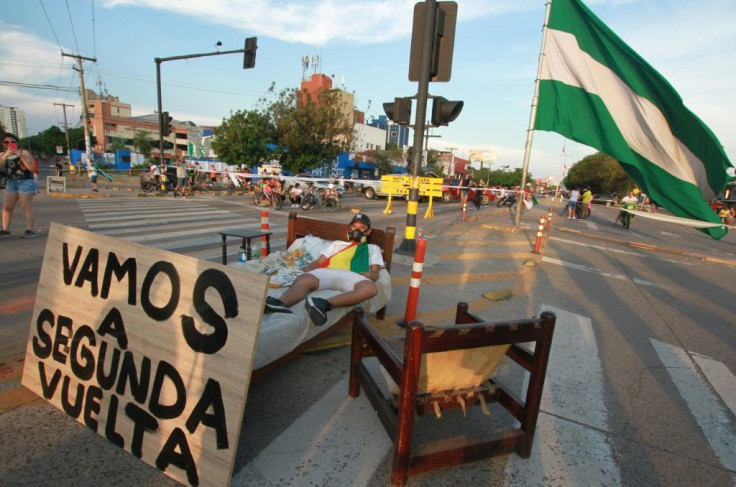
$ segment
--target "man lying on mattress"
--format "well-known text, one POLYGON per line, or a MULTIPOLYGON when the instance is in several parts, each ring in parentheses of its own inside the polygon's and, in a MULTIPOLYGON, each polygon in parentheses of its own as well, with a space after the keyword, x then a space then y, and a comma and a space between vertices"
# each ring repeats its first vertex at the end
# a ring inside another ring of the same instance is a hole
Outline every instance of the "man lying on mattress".
POLYGON ((305 268, 305 273, 297 277, 294 283, 280 298, 268 297, 265 306, 265 313, 292 313, 289 308, 306 297, 305 305, 311 320, 317 326, 324 325, 327 320, 327 312, 334 307, 344 307, 358 304, 375 296, 379 292, 375 282, 379 276, 379 270, 384 264, 380 248, 376 245, 367 243, 366 238, 371 233, 371 221, 367 215, 360 213, 353 216, 350 222, 346 242, 334 241, 323 251, 319 257, 305 268), (327 299, 316 297, 307 297, 310 292, 325 289, 335 290, 343 292, 327 299))

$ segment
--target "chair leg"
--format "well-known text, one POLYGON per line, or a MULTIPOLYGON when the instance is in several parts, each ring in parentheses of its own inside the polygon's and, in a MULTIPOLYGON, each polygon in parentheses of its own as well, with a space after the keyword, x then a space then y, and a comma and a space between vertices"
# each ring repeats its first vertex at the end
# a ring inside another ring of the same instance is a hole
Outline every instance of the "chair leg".
POLYGON ((364 316, 364 312, 362 308, 355 308, 353 312, 352 339, 351 344, 351 353, 349 377, 349 396, 355 398, 359 396, 360 392, 360 385, 357 377, 356 366, 357 362, 361 360, 362 354, 363 340, 358 328, 358 323, 364 316))

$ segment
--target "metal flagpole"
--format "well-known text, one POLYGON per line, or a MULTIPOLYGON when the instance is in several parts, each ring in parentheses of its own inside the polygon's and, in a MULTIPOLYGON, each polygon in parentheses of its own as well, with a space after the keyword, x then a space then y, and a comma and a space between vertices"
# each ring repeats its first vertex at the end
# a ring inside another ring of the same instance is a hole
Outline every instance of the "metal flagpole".
POLYGON ((522 209, 524 202, 524 190, 526 183, 526 177, 528 170, 534 127, 538 105, 539 89, 542 66, 545 54, 545 50, 552 0, 548 0, 546 6, 546 14, 544 23, 542 40, 540 50, 537 75, 535 82, 535 88, 531 108, 530 118, 525 148, 520 192, 517 203, 517 210, 515 220, 515 230, 519 230, 522 209))

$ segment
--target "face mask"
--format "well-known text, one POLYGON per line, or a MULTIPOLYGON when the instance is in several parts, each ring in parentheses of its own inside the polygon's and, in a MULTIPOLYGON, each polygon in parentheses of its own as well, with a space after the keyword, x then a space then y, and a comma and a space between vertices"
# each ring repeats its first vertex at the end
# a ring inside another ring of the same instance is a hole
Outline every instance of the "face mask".
POLYGON ((364 236, 363 232, 358 228, 357 228, 350 230, 347 234, 347 239, 348 241, 357 242, 361 242, 364 237, 364 236))

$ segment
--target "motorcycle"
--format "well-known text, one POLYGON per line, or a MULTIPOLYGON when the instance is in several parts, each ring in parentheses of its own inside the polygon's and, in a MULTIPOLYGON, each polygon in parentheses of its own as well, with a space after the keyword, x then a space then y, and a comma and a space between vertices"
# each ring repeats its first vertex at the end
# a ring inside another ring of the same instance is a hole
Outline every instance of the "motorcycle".
POLYGON ((636 210, 638 205, 635 203, 625 203, 620 213, 620 219, 624 228, 629 229, 632 221, 635 217, 633 214, 625 210, 629 209, 632 210, 636 210))
POLYGON ((509 206, 513 206, 516 202, 516 194, 512 191, 501 196, 496 203, 497 207, 509 206))

